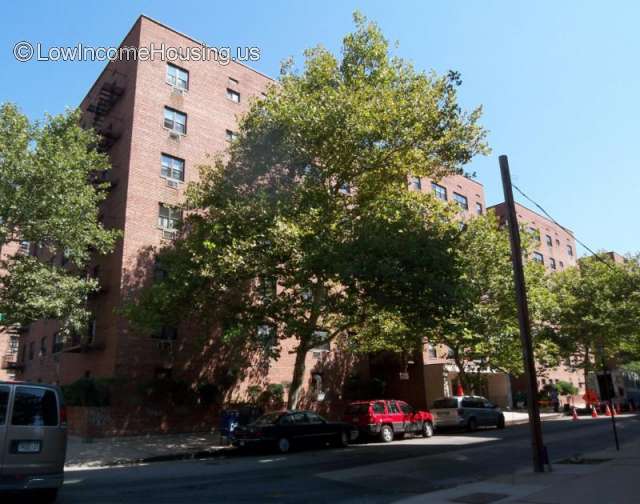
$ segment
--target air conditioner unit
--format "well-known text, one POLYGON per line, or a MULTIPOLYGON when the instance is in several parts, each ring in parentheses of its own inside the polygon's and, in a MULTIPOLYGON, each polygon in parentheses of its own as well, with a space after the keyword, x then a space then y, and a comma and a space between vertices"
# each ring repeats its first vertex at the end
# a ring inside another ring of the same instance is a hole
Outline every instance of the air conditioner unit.
POLYGON ((166 179, 166 185, 171 188, 173 189, 177 189, 178 187, 178 181, 170 179, 166 179))
POLYGON ((179 141, 180 141, 180 134, 173 131, 170 131, 169 133, 169 137, 174 140, 179 141))
POLYGON ((185 94, 185 90, 176 86, 172 86, 172 94, 182 96, 185 94))
POLYGON ((162 238, 166 240, 171 240, 171 241, 175 240, 177 236, 177 232, 174 230, 162 230, 162 238))

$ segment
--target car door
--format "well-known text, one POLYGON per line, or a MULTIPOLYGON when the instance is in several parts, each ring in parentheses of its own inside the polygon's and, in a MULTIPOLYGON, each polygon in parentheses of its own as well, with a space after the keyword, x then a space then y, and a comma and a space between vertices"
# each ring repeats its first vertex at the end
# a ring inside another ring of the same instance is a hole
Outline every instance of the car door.
POLYGON ((404 433, 404 415, 398 406, 395 400, 387 401, 387 407, 389 420, 392 424, 394 432, 399 433, 404 433))
POLYGON ((478 413, 478 425, 487 426, 493 424, 492 417, 492 411, 484 405, 488 402, 485 398, 479 397, 473 399, 474 406, 478 413))
POLYGON ((315 443, 321 444, 330 441, 335 434, 335 428, 324 419, 315 413, 313 412, 307 412, 306 414, 308 425, 309 423, 310 436, 315 443))
POLYGON ((416 424, 415 413, 412 407, 406 403, 401 401, 397 401, 397 404, 401 411, 403 415, 403 420, 404 432, 414 432, 418 430, 419 426, 416 424))
POLYGON ((304 412, 295 412, 290 415, 290 423, 288 426, 288 430, 290 433, 289 439, 297 444, 308 445, 313 439, 313 433, 307 417, 304 412))
POLYGON ((485 412, 486 418, 486 425, 494 426, 498 424, 498 420, 500 413, 497 407, 487 399, 483 399, 483 407, 485 412))
POLYGON ((10 419, 6 423, 6 435, 4 455, 4 474, 21 475, 48 474, 62 473, 64 465, 66 450, 66 428, 61 421, 60 414, 58 392, 52 388, 23 385, 16 385, 14 388, 10 419))
POLYGON ((4 468, 4 458, 6 450, 7 429, 9 410, 9 404, 11 392, 11 386, 7 385, 0 385, 0 477, 2 476, 4 468))

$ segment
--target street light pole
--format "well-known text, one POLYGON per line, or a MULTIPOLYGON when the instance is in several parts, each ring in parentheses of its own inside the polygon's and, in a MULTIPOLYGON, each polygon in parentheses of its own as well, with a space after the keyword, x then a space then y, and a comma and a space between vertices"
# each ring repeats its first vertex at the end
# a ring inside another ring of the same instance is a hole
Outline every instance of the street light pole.
POLYGON ((544 472, 545 450, 543 442, 542 433, 537 395, 538 395, 536 373, 531 337, 529 313, 526 292, 519 228, 513 195, 507 155, 500 155, 499 160, 505 199, 510 239, 518 317, 527 385, 527 403, 532 442, 533 467, 535 472, 544 472))

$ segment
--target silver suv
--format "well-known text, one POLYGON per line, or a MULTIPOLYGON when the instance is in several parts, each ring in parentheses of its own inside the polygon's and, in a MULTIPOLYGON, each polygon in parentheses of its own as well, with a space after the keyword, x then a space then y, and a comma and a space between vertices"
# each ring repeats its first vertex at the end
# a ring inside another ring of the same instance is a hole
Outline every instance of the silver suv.
POLYGON ((66 415, 61 392, 58 387, 39 384, 0 381, 0 491, 37 490, 45 500, 52 501, 56 499, 57 492, 63 482, 63 471, 66 453, 67 435, 66 415))
POLYGON ((500 429, 505 428, 505 419, 501 410, 485 398, 481 396, 468 396, 467 395, 442 398, 434 401, 433 406, 430 410, 434 418, 436 428, 447 427, 463 427, 470 431, 475 431, 478 427, 485 426, 494 426, 500 429))

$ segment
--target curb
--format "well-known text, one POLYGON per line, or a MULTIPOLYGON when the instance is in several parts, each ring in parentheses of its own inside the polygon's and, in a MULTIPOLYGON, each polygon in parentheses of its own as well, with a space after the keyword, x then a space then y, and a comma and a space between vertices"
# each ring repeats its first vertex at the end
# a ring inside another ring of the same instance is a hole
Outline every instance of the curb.
POLYGON ((65 465, 65 469, 73 469, 77 470, 86 469, 94 469, 108 467, 114 467, 134 465, 149 463, 202 459, 206 459, 225 456, 225 452, 229 451, 229 447, 221 447, 211 450, 200 450, 192 452, 188 452, 173 454, 159 455, 147 457, 124 459, 117 459, 97 465, 77 464, 65 465))
MULTIPOLYGON (((521 425, 530 423, 528 418, 523 418, 525 419, 508 421, 505 424, 506 426, 521 425)), ((541 417, 541 421, 544 422, 544 421, 557 419, 565 417, 564 413, 558 413, 556 414, 550 415, 543 417, 541 417)))

